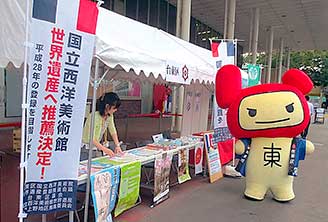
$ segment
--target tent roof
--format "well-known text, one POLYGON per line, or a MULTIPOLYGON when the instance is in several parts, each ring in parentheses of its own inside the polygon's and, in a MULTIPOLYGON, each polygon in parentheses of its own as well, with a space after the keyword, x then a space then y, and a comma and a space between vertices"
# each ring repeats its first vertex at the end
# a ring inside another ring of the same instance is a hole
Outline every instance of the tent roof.
MULTIPOLYGON (((212 56, 209 50, 202 48, 180 39, 165 32, 104 9, 100 7, 99 11, 96 35, 96 47, 95 56, 100 59, 103 63, 112 68, 120 65, 127 73, 132 69, 137 76, 141 73, 147 77, 151 75, 156 79, 161 75, 161 78, 165 78, 166 66, 166 62, 173 62, 182 65, 186 64, 189 69, 189 74, 193 80, 199 80, 200 82, 211 83, 214 81, 216 72, 212 56)), ((0 9, 0 14, 4 16, 0 21, 1 28, 0 37, 0 67, 6 67, 10 61, 15 67, 19 67, 24 61, 25 21, 25 0, 19 0, 15 1, 7 0, 3 0, 4 4, 0 9)))
POLYGON ((132 68, 137 75, 142 71, 147 78, 151 73, 156 79, 160 76, 165 79, 166 66, 167 62, 172 62, 183 65, 187 65, 192 79, 197 80, 201 82, 210 83, 214 81, 216 72, 213 59, 210 51, 206 49, 197 46, 158 29, 133 20, 102 8, 100 8, 98 18, 96 37, 96 57, 100 59, 103 63, 110 67, 114 67, 119 65, 127 72, 132 68))
POLYGON ((9 62, 13 63, 15 67, 20 67, 24 60, 24 53, 25 31, 25 15, 26 1, 24 0, 10 1, 12 0, 2 0, 1 2, 0 13, 2 17, 0 20, 0 67, 6 67, 9 62))

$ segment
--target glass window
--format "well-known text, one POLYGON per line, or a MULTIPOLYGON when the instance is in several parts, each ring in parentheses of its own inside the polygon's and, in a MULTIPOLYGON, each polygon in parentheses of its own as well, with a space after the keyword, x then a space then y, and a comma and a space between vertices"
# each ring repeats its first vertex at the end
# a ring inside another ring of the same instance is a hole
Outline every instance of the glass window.
POLYGON ((191 16, 190 25, 190 42, 192 43, 196 43, 197 34, 196 29, 197 29, 196 24, 196 19, 192 17, 191 16))
POLYGON ((107 10, 112 10, 112 6, 113 0, 104 0, 104 2, 101 6, 104 8, 109 9, 107 10))
POLYGON ((173 35, 176 35, 176 23, 177 11, 176 7, 170 4, 169 5, 169 21, 168 32, 173 35))
POLYGON ((115 12, 116 12, 122 15, 125 15, 124 2, 124 0, 111 0, 112 2, 112 8, 114 11, 115 12))
POLYGON ((125 0, 126 2, 126 16, 133 19, 136 19, 137 2, 136 0, 135 0, 125 0))
POLYGON ((159 24, 159 28, 163 30, 166 30, 167 26, 167 15, 168 3, 164 0, 160 0, 160 10, 159 17, 160 15, 159 19, 160 23, 159 24))
POLYGON ((148 0, 139 0, 138 13, 138 21, 142 22, 146 24, 147 24, 148 12, 148 0))
POLYGON ((158 22, 159 24, 159 0, 151 0, 150 3, 150 13, 149 24, 152 26, 157 27, 159 26, 158 22))

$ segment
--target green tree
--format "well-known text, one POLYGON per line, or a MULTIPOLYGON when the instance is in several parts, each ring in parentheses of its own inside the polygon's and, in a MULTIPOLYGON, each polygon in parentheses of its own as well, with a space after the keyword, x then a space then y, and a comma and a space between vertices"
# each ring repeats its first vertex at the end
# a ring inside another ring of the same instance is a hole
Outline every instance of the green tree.
MULTIPOLYGON (((291 52, 290 59, 290 68, 297 68, 307 73, 314 83, 315 86, 320 86, 324 87, 328 86, 328 51, 324 50, 306 50, 308 51, 291 52)), ((266 64, 266 57, 265 53, 260 53, 257 58, 257 64, 266 64)), ((275 68, 279 62, 279 58, 277 53, 273 53, 272 59, 272 63, 271 68, 275 68)), ((251 63, 252 58, 250 54, 244 57, 244 63, 251 63)), ((284 53, 283 61, 286 61, 286 53, 284 53)))
POLYGON ((301 69, 303 71, 308 74, 316 86, 321 86, 323 87, 328 86, 328 52, 324 50, 310 50, 308 51, 292 52, 291 55, 290 67, 295 68, 301 69))

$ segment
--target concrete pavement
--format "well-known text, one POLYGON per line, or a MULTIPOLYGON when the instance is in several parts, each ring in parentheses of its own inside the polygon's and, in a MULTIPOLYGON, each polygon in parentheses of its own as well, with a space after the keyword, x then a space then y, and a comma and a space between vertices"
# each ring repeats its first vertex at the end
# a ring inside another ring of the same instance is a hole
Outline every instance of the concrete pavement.
POLYGON ((269 192, 264 200, 259 202, 255 202, 247 200, 243 197, 244 185, 244 179, 224 178, 213 184, 209 184, 207 180, 201 177, 196 177, 191 181, 181 185, 172 188, 170 192, 170 198, 153 209, 149 208, 150 200, 146 198, 143 204, 136 207, 128 211, 114 220, 117 222, 174 222, 186 221, 191 222, 206 221, 210 222, 214 221, 233 222, 241 221, 246 222, 324 222, 328 221, 328 181, 327 177, 328 167, 328 127, 327 122, 324 125, 320 124, 312 124, 310 130, 308 139, 312 141, 315 145, 316 149, 314 153, 306 157, 306 160, 301 162, 299 170, 299 175, 294 182, 294 189, 296 197, 292 202, 282 204, 273 200, 269 192))

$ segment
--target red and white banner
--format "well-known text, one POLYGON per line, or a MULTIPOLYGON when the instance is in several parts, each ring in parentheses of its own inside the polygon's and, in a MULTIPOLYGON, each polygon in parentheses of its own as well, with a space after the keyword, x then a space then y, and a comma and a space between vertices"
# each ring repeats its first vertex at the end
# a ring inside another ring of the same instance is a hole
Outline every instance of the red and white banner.
MULTIPOLYGON (((214 145, 218 147, 220 154, 222 160, 226 160, 223 163, 229 162, 232 158, 233 148, 226 150, 220 150, 227 145, 222 142, 226 141, 231 140, 232 136, 229 130, 227 125, 226 114, 227 110, 221 109, 218 105, 214 96, 213 103, 213 118, 214 124, 213 122, 214 130, 213 141, 214 145)), ((236 49, 237 46, 235 41, 211 40, 211 46, 212 54, 215 60, 216 68, 219 70, 222 66, 235 63, 236 49)))
POLYGON ((82 132, 92 57, 93 53, 98 9, 95 2, 88 0, 33 0, 29 42, 31 46, 29 56, 29 66, 27 99, 28 103, 27 126, 27 168, 24 192, 24 213, 44 213, 61 210, 75 210, 78 171, 82 132))

